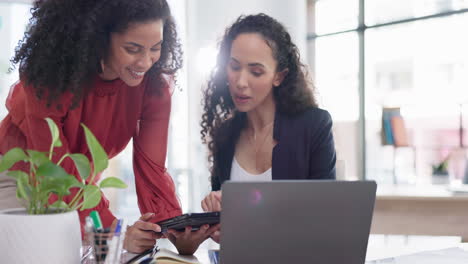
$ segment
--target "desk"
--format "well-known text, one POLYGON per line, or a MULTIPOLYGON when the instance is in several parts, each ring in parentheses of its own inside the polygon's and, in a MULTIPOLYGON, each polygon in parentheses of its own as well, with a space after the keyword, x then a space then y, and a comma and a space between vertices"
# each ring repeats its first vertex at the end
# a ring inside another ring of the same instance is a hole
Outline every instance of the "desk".
POLYGON ((405 254, 403 255, 399 254, 395 256, 382 259, 370 260, 366 260, 365 264, 413 264, 417 263, 434 264, 438 264, 442 263, 447 264, 464 264, 468 263, 468 243, 462 243, 452 247, 447 247, 432 249, 424 249, 418 252, 414 252, 409 254, 405 254))
MULTIPOLYGON (((459 237, 447 236, 442 237, 428 236, 414 236, 392 235, 370 235, 366 259, 366 264, 374 264, 374 261, 403 255, 412 254, 423 251, 443 249, 446 248, 462 247, 463 249, 468 251, 468 244, 460 244, 461 238, 459 237)), ((208 240, 201 244, 195 255, 197 257, 201 264, 210 264, 208 253, 208 249, 219 249, 219 245, 211 240, 208 240)), ((160 240, 159 245, 163 248, 169 249, 174 252, 177 252, 174 246, 167 240, 160 240)), ((132 258, 136 254, 125 253, 123 257, 124 261, 132 258)), ((388 263, 386 262, 376 262, 379 263, 388 263)), ((83 262, 86 263, 93 263, 91 262, 83 262)))
POLYGON ((432 185, 419 187, 409 186, 379 186, 377 190, 377 195, 371 229, 371 234, 394 234, 417 235, 452 236, 461 236, 463 242, 468 242, 468 194, 454 194, 448 190, 447 186, 433 186, 432 185))

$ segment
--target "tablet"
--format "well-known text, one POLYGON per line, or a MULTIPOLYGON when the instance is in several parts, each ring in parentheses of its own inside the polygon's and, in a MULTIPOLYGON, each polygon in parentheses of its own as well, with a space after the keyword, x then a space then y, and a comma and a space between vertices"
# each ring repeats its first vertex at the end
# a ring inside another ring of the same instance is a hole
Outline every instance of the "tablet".
POLYGON ((220 221, 220 212, 207 212, 205 213, 191 213, 185 214, 168 219, 159 222, 156 224, 160 225, 162 232, 166 232, 169 229, 174 229, 178 231, 184 231, 186 226, 191 226, 193 231, 199 230, 200 226, 207 224, 212 225, 218 224, 220 221))

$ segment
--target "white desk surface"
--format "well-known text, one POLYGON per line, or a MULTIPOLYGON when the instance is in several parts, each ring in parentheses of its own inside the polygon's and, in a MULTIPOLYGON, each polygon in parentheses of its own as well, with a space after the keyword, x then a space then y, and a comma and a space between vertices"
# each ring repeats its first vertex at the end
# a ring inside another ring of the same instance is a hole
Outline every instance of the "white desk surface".
POLYGON ((399 199, 426 200, 459 200, 468 201, 468 186, 429 185, 382 185, 377 186, 377 199, 382 200, 386 200, 391 199, 395 200, 399 199))
POLYGON ((400 235, 377 235, 371 234, 370 236, 367 250, 366 261, 378 260, 393 257, 412 254, 425 251, 429 251, 457 247, 462 247, 468 249, 468 243, 461 243, 461 237, 451 236, 418 236, 410 235, 412 236, 400 235))
MULTIPOLYGON (((468 251, 468 243, 461 243, 461 238, 453 236, 414 236, 392 235, 376 235, 370 234, 366 259, 366 264, 389 263, 398 263, 391 260, 390 258, 427 251, 458 247, 468 251)), ((219 249, 219 245, 211 240, 206 240, 200 247, 195 254, 195 255, 202 264, 210 264, 208 253, 208 249, 219 249)), ((177 252, 174 246, 167 240, 162 240, 159 245, 164 248, 177 252)), ((131 258, 134 254, 128 254, 127 259, 131 258)))

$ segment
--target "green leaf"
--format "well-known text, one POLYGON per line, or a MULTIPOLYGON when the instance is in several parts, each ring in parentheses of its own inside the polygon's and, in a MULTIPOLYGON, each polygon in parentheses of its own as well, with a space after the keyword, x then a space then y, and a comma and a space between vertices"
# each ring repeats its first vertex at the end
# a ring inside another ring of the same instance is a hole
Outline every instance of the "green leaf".
POLYGON ((18 199, 22 199, 27 200, 28 198, 28 197, 25 190, 24 185, 22 181, 17 181, 16 196, 18 199))
POLYGON ((13 172, 9 172, 8 175, 11 176, 12 176, 12 174, 16 174, 17 178, 16 177, 17 190, 16 197, 22 199, 29 200, 31 193, 31 188, 29 185, 28 180, 28 176, 27 174, 23 172, 25 174, 19 173, 15 173, 20 171, 14 171, 14 173, 13 172))
POLYGON ((81 211, 87 209, 93 208, 99 204, 101 197, 101 193, 100 188, 94 185, 87 185, 84 189, 84 198, 83 203, 80 209, 81 211))
POLYGON ((64 201, 60 200, 57 200, 57 201, 50 205, 49 207, 51 208, 64 209, 62 208, 69 209, 70 209, 68 205, 68 203, 67 205, 64 201))
POLYGON ((14 148, 10 150, 5 154, 0 162, 0 172, 2 172, 11 168, 16 162, 20 161, 24 161, 28 159, 27 155, 25 153, 22 149, 18 148, 14 148))
POLYGON ((29 176, 28 174, 22 171, 18 171, 20 170, 16 171, 11 171, 7 172, 7 175, 16 179, 16 180, 21 179, 25 180, 27 181, 29 176))
POLYGON ((98 173, 104 170, 108 165, 108 157, 106 153, 101 145, 90 130, 83 124, 81 124, 85 132, 85 133, 87 144, 92 156, 94 169, 94 173, 98 173))
POLYGON ((45 118, 48 124, 50 132, 51 132, 52 139, 52 143, 54 147, 60 147, 62 146, 62 142, 60 141, 60 137, 59 130, 57 126, 53 120, 49 118, 45 118))
POLYGON ((64 178, 70 175, 61 167, 49 161, 45 163, 44 163, 38 167, 36 172, 36 176, 40 176, 56 178, 64 178))
POLYGON ((48 196, 49 193, 54 193, 61 196, 69 195, 70 193, 70 188, 75 187, 81 187, 84 185, 78 181, 75 177, 71 175, 67 175, 67 176, 59 178, 46 178, 41 182, 40 186, 41 192, 42 192, 48 196))
POLYGON ((115 188, 127 188, 127 186, 121 179, 114 177, 109 177, 102 180, 102 182, 100 184, 100 188, 114 187, 115 188))
POLYGON ((33 163, 34 164, 37 166, 39 166, 49 161, 49 160, 44 152, 40 152, 33 150, 27 150, 27 152, 33 163))
POLYGON ((71 154, 70 157, 74 162, 77 169, 82 179, 86 180, 87 179, 89 175, 91 170, 90 168, 90 164, 88 159, 85 155, 81 154, 71 154))
POLYGON ((16 179, 16 183, 17 187, 16 190, 16 194, 17 198, 21 199, 30 200, 31 196, 31 189, 32 189, 29 183, 29 175, 22 171, 10 171, 6 173, 8 174, 7 175, 16 179))
POLYGON ((49 161, 39 166, 36 172, 36 177, 41 178, 39 189, 45 194, 53 193, 64 196, 70 194, 69 189, 73 187, 81 187, 84 185, 76 179, 75 176, 70 175, 61 167, 49 161))

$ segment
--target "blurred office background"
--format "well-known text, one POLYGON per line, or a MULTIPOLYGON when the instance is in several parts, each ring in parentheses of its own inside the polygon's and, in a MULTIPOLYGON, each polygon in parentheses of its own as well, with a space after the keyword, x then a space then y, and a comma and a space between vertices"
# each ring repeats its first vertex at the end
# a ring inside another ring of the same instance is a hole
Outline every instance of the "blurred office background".
MULTIPOLYGON (((334 131, 338 158, 344 166, 342 179, 373 179, 382 185, 386 184, 427 186, 436 183, 434 166, 446 163, 448 172, 440 177, 445 184, 461 184, 466 170, 466 155, 468 116, 468 35, 465 30, 468 23, 468 0, 236 0, 169 0, 185 50, 185 66, 179 77, 179 87, 174 94, 167 162, 168 169, 176 183, 179 197, 185 212, 200 211, 200 201, 210 190, 206 148, 200 141, 201 92, 215 60, 217 44, 225 28, 241 14, 264 12, 278 19, 287 27, 301 52, 303 62, 307 63, 315 84, 320 106, 330 112, 334 121, 334 131), (406 140, 405 144, 388 144, 385 139, 382 116, 386 108, 397 109, 405 125, 403 131, 406 140)), ((4 104, 10 86, 19 78, 16 69, 8 74, 9 61, 30 17, 31 0, 0 0, 0 118, 6 115, 4 104)), ((112 161, 111 166, 106 173, 121 177, 128 183, 129 189, 113 191, 107 194, 112 201, 112 210, 118 215, 133 220, 139 217, 131 161, 131 145, 127 150, 112 161)))

